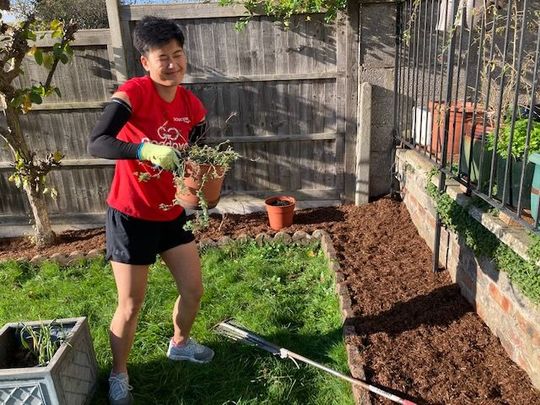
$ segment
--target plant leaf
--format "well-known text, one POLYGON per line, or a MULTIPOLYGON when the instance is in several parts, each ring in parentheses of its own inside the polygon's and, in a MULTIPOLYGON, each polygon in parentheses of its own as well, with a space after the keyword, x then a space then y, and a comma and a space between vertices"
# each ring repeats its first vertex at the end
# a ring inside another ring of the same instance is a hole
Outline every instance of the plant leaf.
POLYGON ((36 62, 38 65, 42 65, 43 61, 43 53, 40 49, 36 49, 34 53, 34 58, 36 62))

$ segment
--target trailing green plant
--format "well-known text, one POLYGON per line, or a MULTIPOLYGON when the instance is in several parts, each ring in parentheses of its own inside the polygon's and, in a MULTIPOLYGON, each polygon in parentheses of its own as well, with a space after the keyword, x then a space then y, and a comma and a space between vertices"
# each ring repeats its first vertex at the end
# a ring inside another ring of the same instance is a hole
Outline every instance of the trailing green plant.
POLYGON ((24 323, 20 323, 20 339, 22 347, 29 351, 29 354, 35 358, 40 367, 47 366, 61 345, 65 343, 69 338, 69 334, 64 329, 61 323, 52 321, 47 324, 42 323, 38 326, 32 326, 24 323))
MULTIPOLYGON (((196 194, 199 199, 199 206, 200 210, 196 211, 194 220, 188 220, 183 229, 195 231, 206 228, 209 224, 208 203, 203 192, 203 186, 209 181, 214 179, 223 177, 230 169, 233 163, 240 158, 240 154, 233 150, 228 141, 225 141, 214 146, 194 144, 182 149, 177 152, 181 163, 173 172, 174 183, 180 193, 184 193, 189 192, 183 180, 189 176, 200 178, 200 183, 201 187, 197 190, 196 194), (203 174, 202 171, 204 165, 209 166, 209 170, 203 174)), ((160 208, 166 210, 170 209, 175 205, 181 205, 181 201, 175 198, 171 204, 162 204, 160 208)))
MULTIPOLYGON (((512 144, 510 153, 513 158, 520 160, 524 157, 526 141, 527 138, 528 118, 522 117, 515 120, 514 129, 512 137, 512 144)), ((511 134, 511 121, 508 117, 502 124, 499 133, 496 146, 497 154, 503 158, 508 159, 508 151, 511 134)), ((528 147, 528 154, 536 153, 540 152, 540 122, 532 121, 528 147)), ((495 138, 494 133, 489 133, 486 139, 486 143, 488 150, 493 151, 495 144, 495 138)))
POLYGON ((441 193, 431 180, 439 172, 435 169, 427 174, 427 180, 426 190, 429 196, 434 200, 437 212, 445 226, 460 236, 477 257, 492 259, 499 270, 505 271, 508 275, 510 280, 520 289, 522 293, 536 303, 540 303, 540 269, 536 264, 540 258, 540 237, 535 237, 528 251, 529 261, 525 260, 497 238, 493 233, 488 230, 480 223, 470 216, 467 208, 460 205, 446 193, 441 193))
MULTIPOLYGON (((347 0, 245 0, 219 0, 220 6, 229 6, 239 4, 245 7, 247 15, 240 18, 234 27, 238 30, 244 29, 251 19, 258 14, 263 14, 272 17, 274 20, 282 22, 287 29, 290 25, 292 17, 297 14, 301 14, 324 13, 325 22, 329 23, 335 20, 339 11, 345 9, 347 5, 347 0)), ((309 15, 306 19, 309 19, 309 15)))

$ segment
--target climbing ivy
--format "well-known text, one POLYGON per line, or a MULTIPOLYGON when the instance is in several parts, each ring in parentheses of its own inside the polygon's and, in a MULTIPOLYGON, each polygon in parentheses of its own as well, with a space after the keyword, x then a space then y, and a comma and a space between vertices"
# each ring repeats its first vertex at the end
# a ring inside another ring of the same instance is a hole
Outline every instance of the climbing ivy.
POLYGON ((460 205, 446 193, 440 192, 431 180, 438 172, 436 168, 428 173, 428 179, 426 187, 427 193, 433 200, 442 222, 446 227, 462 237, 465 243, 474 253, 477 257, 491 259, 496 265, 499 270, 505 271, 514 285, 518 287, 523 294, 536 303, 540 303, 540 269, 536 264, 540 259, 540 237, 536 235, 532 236, 533 241, 528 249, 529 262, 525 260, 503 243, 480 223, 470 216, 467 208, 460 205))

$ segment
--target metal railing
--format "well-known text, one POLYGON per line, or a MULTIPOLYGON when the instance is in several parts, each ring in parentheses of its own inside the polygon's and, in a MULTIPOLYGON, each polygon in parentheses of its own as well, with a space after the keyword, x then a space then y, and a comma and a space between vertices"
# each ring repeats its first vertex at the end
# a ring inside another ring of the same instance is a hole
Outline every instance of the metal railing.
MULTIPOLYGON (((465 185, 469 194, 476 195, 530 229, 538 231, 540 186, 540 96, 539 87, 540 41, 540 0, 405 0, 397 5, 397 31, 395 69, 394 128, 396 139, 402 146, 416 149, 436 162, 441 172, 439 190, 444 191, 447 175, 465 185)), ((436 244, 440 236, 440 218, 437 218, 436 244)))

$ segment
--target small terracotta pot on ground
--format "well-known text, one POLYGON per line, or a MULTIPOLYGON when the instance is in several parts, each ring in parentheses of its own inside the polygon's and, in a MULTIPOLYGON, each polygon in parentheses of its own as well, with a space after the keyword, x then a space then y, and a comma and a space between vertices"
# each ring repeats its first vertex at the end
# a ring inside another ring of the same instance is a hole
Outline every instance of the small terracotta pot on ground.
POLYGON ((188 164, 185 169, 186 174, 184 178, 184 188, 178 187, 176 197, 184 208, 193 209, 201 209, 199 198, 196 193, 202 188, 202 192, 209 209, 216 207, 220 199, 221 190, 224 179, 224 172, 222 167, 212 166, 207 164, 197 165, 188 164), (204 175, 208 176, 203 180, 204 175))
POLYGON ((278 230, 292 225, 296 201, 294 197, 290 196, 273 196, 265 199, 265 204, 268 215, 270 226, 273 230, 278 230))

